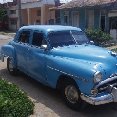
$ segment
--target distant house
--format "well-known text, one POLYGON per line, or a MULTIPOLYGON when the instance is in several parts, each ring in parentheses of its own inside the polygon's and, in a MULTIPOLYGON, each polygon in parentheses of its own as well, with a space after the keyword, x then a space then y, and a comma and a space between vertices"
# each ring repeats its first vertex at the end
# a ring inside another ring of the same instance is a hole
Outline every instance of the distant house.
POLYGON ((64 25, 70 25, 74 26, 79 27, 84 30, 87 28, 99 28, 103 30, 104 31, 110 32, 111 29, 117 29, 117 1, 115 0, 72 0, 72 1, 67 3, 60 6, 59 7, 61 14, 61 24, 64 25))
MULTIPOLYGON (((22 25, 29 25, 44 24, 54 24, 55 20, 55 11, 50 11, 49 8, 55 6, 55 1, 53 0, 21 0, 21 13, 22 25)), ((17 30, 19 27, 19 18, 18 9, 18 5, 16 1, 17 0, 14 0, 14 3, 16 4, 11 4, 11 3, 7 5, 8 9, 9 25, 9 29, 12 30, 17 30)))

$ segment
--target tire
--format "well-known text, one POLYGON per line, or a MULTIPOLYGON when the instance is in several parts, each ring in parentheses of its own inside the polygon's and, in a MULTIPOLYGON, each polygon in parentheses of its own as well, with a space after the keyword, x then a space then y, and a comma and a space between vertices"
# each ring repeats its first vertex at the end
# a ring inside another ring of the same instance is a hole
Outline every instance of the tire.
POLYGON ((65 102, 67 106, 74 110, 76 110, 80 111, 84 109, 85 108, 84 103, 85 102, 81 100, 80 96, 80 92, 78 88, 74 82, 72 81, 66 81, 63 83, 62 90, 62 95, 65 102))
POLYGON ((113 110, 116 110, 117 112, 117 102, 113 102, 115 103, 111 103, 113 104, 111 105, 113 110))
POLYGON ((14 68, 12 59, 8 57, 7 62, 7 68, 10 74, 13 75, 17 75, 17 70, 18 69, 14 68))

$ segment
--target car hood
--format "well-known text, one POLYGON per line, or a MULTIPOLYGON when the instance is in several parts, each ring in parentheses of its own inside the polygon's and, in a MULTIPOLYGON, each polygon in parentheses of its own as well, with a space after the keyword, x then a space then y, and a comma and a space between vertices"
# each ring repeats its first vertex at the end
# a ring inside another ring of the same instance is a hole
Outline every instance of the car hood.
POLYGON ((103 72, 104 78, 103 80, 107 78, 108 77, 110 77, 113 73, 117 73, 117 60, 116 53, 114 53, 106 49, 93 45, 83 44, 85 45, 74 45, 61 47, 53 48, 51 51, 51 55, 54 57, 61 57, 61 59, 62 57, 61 62, 63 58, 64 60, 65 61, 69 60, 72 61, 74 63, 78 63, 79 65, 83 65, 79 63, 87 64, 86 65, 87 68, 87 65, 91 67, 88 68, 93 69, 95 70, 93 71, 101 71, 103 72))
POLYGON ((79 59, 95 62, 101 62, 103 63, 111 61, 112 62, 117 62, 116 55, 114 54, 110 51, 100 47, 92 45, 84 44, 86 45, 75 45, 60 47, 54 48, 53 47, 52 52, 51 54, 55 56, 66 57, 70 58, 79 59))

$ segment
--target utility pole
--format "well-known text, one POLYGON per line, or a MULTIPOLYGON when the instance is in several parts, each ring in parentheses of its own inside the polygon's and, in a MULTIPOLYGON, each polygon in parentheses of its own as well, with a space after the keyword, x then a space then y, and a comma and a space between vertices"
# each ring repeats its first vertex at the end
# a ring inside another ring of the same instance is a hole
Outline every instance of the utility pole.
POLYGON ((21 6, 21 0, 17 0, 18 13, 18 17, 19 27, 23 26, 22 25, 22 19, 21 6))

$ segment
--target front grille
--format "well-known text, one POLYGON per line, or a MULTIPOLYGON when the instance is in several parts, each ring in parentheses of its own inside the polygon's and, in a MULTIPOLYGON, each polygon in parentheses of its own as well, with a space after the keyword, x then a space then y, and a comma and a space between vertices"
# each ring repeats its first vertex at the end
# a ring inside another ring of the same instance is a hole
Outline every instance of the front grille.
POLYGON ((99 94, 101 92, 108 91, 108 89, 109 85, 113 85, 112 86, 117 88, 117 76, 113 76, 115 77, 112 77, 104 81, 101 82, 103 83, 99 83, 96 87, 96 89, 98 89, 99 94))

